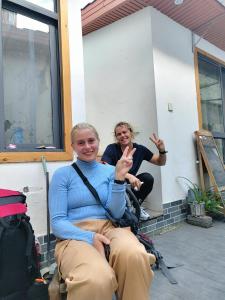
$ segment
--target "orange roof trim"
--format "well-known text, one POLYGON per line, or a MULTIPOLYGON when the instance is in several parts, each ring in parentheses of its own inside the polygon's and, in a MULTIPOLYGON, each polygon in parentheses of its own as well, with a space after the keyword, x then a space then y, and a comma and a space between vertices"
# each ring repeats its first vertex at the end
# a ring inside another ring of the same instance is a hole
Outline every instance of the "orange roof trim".
POLYGON ((225 7, 216 0, 184 0, 182 5, 175 5, 173 0, 97 0, 88 4, 82 11, 82 20, 83 36, 89 33, 112 23, 137 11, 148 6, 152 6, 178 23, 192 31, 210 42, 219 48, 225 51, 225 7))

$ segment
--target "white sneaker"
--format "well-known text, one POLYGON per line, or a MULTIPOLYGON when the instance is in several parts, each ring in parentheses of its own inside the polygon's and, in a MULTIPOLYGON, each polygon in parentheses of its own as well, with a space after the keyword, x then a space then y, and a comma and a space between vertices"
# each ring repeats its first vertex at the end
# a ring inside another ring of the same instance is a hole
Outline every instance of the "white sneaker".
POLYGON ((150 216, 141 206, 140 208, 140 220, 143 220, 144 221, 149 219, 150 217, 150 216))

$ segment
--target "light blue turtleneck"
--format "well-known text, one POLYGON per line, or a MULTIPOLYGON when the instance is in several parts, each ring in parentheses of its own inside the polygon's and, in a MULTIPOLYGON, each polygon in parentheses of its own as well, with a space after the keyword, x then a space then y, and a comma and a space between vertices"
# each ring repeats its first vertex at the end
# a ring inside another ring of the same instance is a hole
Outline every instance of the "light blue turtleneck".
MULTIPOLYGON (((52 230, 55 236, 61 239, 73 239, 85 241, 91 244, 93 243, 94 232, 83 230, 72 224, 85 220, 102 219, 107 219, 105 210, 97 201, 90 192, 72 166, 68 166, 57 169, 54 173, 50 184, 49 195, 49 206, 52 230)), ((120 218, 124 213, 126 201, 125 200, 125 184, 123 185, 114 183, 114 179, 115 167, 99 163, 95 161, 87 162, 77 160, 77 164, 89 181, 97 191, 103 204, 111 213, 116 218, 120 218)))

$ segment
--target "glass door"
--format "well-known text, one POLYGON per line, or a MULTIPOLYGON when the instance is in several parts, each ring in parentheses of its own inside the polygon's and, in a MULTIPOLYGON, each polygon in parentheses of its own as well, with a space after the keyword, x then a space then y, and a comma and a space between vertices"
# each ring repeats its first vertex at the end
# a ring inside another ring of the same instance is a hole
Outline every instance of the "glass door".
POLYGON ((225 89, 225 68, 218 63, 215 62, 200 54, 199 53, 198 60, 199 77, 200 87, 201 104, 202 120, 202 128, 212 132, 215 139, 221 155, 225 161, 225 105, 224 101, 225 101, 224 95, 225 89))

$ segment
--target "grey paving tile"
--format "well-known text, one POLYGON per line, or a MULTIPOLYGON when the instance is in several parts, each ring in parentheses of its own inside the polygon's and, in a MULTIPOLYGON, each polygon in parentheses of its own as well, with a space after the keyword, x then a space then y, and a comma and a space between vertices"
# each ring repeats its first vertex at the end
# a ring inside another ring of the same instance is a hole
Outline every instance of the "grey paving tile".
POLYGON ((155 248, 160 251, 164 258, 165 262, 169 265, 180 263, 184 265, 171 270, 171 272, 178 282, 178 285, 171 285, 159 269, 155 271, 155 275, 150 293, 152 300, 225 300, 225 223, 222 221, 217 221, 212 228, 203 228, 184 223, 179 228, 161 235, 154 236, 155 248))

